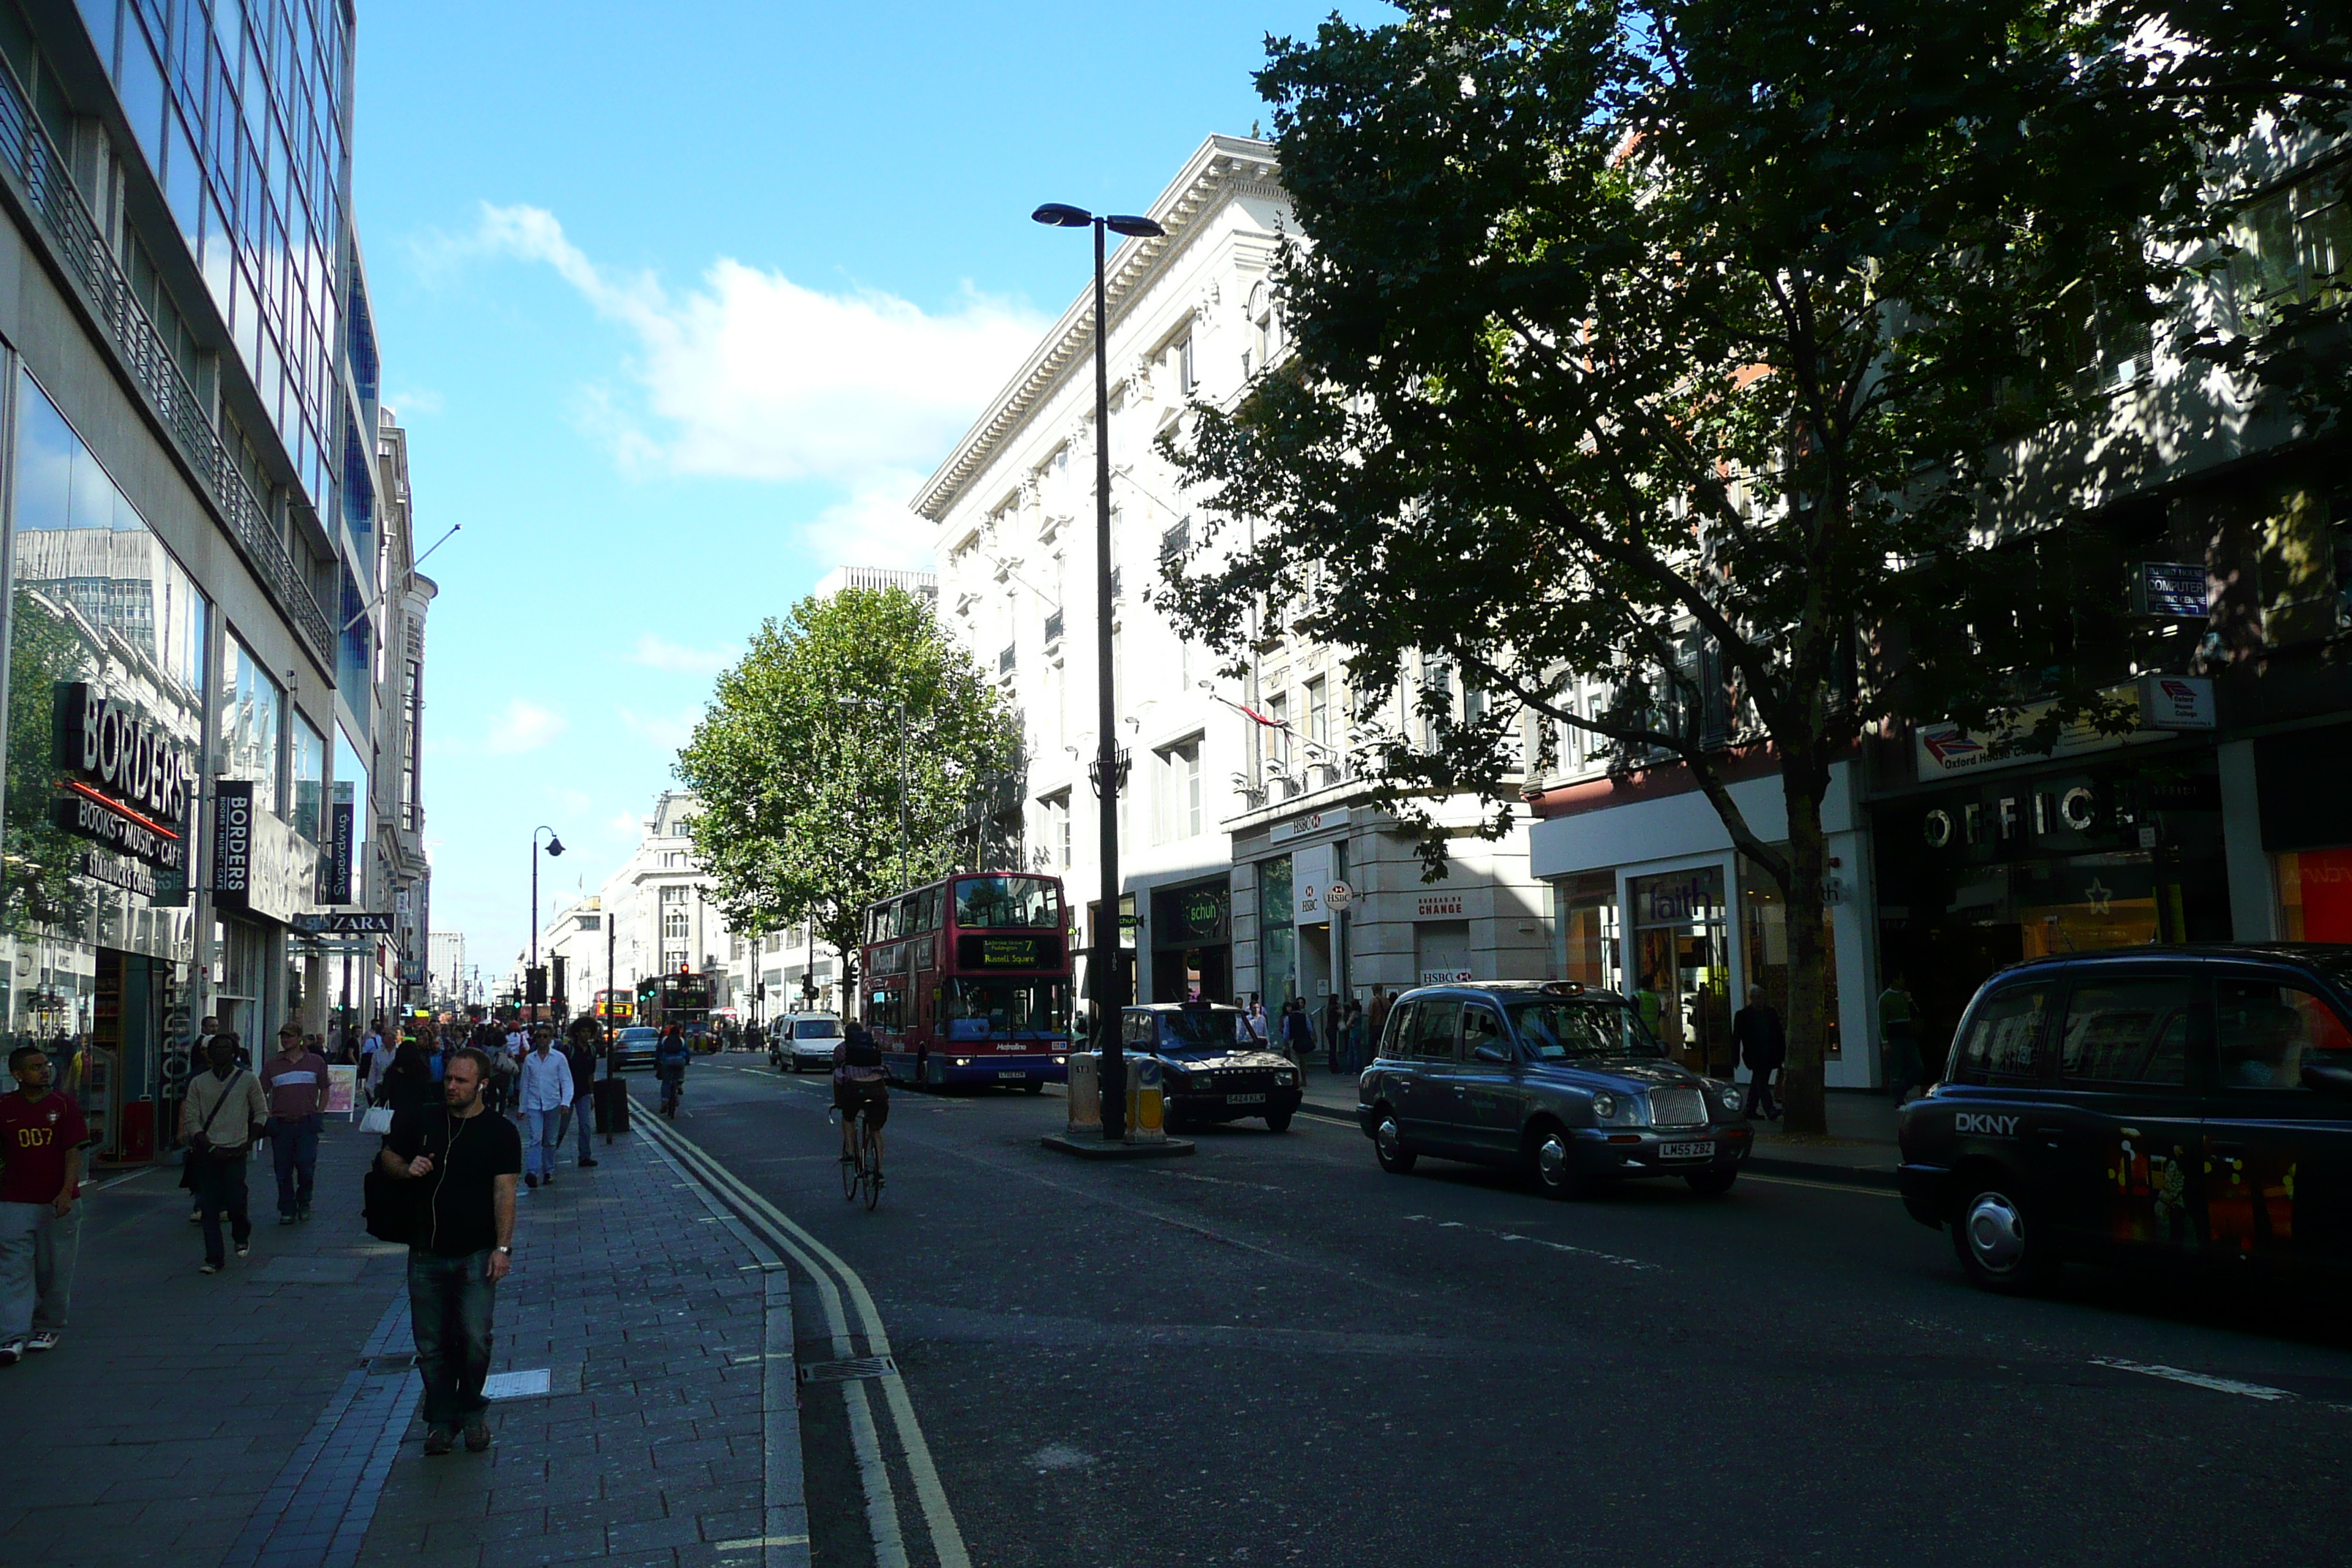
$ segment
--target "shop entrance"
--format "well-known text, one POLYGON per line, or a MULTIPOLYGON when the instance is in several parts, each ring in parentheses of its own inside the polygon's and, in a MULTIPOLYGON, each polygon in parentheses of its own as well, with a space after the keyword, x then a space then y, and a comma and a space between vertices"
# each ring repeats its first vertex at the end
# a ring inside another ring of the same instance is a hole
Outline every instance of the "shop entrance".
POLYGON ((1635 1001, 1674 1058, 1696 1070, 1728 1079, 1731 1075, 1729 971, 1723 868, 1713 866, 1631 879, 1629 889, 1635 919, 1635 1001))
POLYGON ((1213 881, 1154 889, 1150 897, 1150 930, 1152 948, 1152 1000, 1157 1002, 1233 1001, 1230 932, 1230 889, 1223 877, 1213 881))

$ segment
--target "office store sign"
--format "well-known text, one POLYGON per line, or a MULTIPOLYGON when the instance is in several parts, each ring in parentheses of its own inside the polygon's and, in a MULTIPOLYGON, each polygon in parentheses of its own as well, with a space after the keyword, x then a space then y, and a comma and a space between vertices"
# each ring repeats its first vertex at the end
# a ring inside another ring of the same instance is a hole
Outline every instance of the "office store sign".
POLYGON ((189 865, 185 826, 197 773, 194 752, 156 724, 152 718, 87 682, 65 682, 55 688, 53 736, 60 792, 54 805, 57 826, 100 847, 85 856, 84 874, 145 895, 184 886, 189 865))
POLYGON ((211 888, 217 908, 255 913, 286 923, 312 904, 319 868, 316 850, 269 811, 257 804, 251 781, 222 780, 215 785, 211 888))

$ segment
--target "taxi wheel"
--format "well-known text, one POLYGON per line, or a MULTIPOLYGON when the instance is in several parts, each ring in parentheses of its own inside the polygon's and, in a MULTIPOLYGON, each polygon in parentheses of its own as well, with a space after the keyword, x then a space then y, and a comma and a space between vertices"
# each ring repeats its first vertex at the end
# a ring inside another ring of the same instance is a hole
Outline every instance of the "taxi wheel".
POLYGON ((1392 1111, 1382 1106, 1373 1134, 1375 1152, 1381 1168, 1386 1172, 1398 1174, 1410 1173, 1417 1161, 1417 1155, 1403 1145, 1401 1129, 1392 1111))
POLYGON ((1546 1124, 1529 1133, 1526 1166, 1537 1188, 1546 1196, 1562 1200, 1587 1195, 1593 1191, 1594 1184, 1576 1170, 1572 1146, 1566 1131, 1556 1125, 1546 1124))
POLYGON ((1039 1081, 1030 1081, 1023 1084, 1023 1092, 1033 1096, 1042 1094, 1045 1085, 1039 1081))
POLYGON ((1292 1121, 1292 1113, 1285 1111, 1267 1115, 1265 1120, 1268 1131, 1273 1133, 1282 1133, 1286 1131, 1292 1121))
POLYGON ((1710 1197, 1723 1195, 1731 1190, 1737 1178, 1738 1169, 1735 1168, 1712 1169, 1690 1173, 1684 1177, 1690 1188, 1700 1196, 1710 1197))
POLYGON ((2011 1191, 1990 1186, 1976 1192, 1962 1204, 1953 1227, 1953 1245, 1963 1270, 1973 1284, 1997 1294, 2026 1293, 2047 1283, 2054 1263, 2026 1208, 2011 1191))

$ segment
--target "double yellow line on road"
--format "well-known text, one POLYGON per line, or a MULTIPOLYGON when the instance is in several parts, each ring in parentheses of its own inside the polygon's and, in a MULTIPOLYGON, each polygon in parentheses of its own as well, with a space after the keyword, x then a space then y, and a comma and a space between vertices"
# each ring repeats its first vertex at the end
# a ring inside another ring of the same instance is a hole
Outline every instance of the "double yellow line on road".
MULTIPOLYGON (((658 1114, 643 1119, 646 1130, 688 1173, 705 1184, 761 1238, 793 1260, 815 1283, 837 1359, 856 1355, 845 1292, 869 1356, 887 1357, 893 1353, 880 1314, 857 1271, 658 1114)), ((881 1386, 940 1568, 971 1568, 971 1561, 901 1375, 893 1370, 874 1380, 881 1386)), ((842 1384, 866 1500, 877 1568, 907 1568, 908 1562, 895 1500, 861 1381, 842 1384)))

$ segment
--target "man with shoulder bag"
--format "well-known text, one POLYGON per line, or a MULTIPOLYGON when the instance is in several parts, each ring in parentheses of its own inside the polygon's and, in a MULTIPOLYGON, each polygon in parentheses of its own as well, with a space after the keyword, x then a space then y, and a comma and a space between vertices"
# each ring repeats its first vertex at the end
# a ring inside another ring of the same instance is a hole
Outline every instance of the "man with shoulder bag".
MULTIPOLYGON (((401 1220, 409 1247, 408 1282, 417 1365, 424 1385, 425 1453, 447 1455, 461 1426, 467 1452, 482 1452, 492 1445, 483 1389, 491 1360, 496 1285, 509 1270, 523 1150, 519 1131, 504 1116, 488 1114, 482 1092, 492 1065, 481 1051, 468 1047, 453 1052, 445 1070, 442 1103, 399 1111, 376 1161, 378 1172, 412 1194, 401 1220)), ((370 1194, 370 1230, 378 1236, 377 1196, 370 1194)))
POLYGON ((192 1079, 182 1109, 180 1134, 185 1147, 184 1179, 195 1193, 206 1252, 201 1273, 218 1273, 226 1260, 220 1218, 226 1211, 237 1256, 248 1256, 252 1227, 247 1208, 247 1160, 266 1125, 269 1108, 257 1079, 239 1065, 240 1042, 234 1031, 211 1035, 206 1044, 209 1070, 192 1079))

